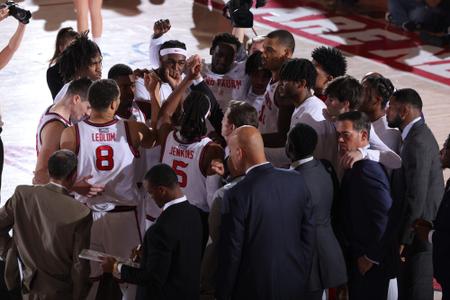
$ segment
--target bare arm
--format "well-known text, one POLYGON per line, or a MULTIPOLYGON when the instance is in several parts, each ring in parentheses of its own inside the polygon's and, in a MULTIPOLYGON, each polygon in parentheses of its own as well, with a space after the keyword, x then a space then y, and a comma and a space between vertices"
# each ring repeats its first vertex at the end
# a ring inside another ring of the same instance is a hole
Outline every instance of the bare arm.
POLYGON ((155 131, 151 128, 147 127, 144 123, 133 121, 127 121, 129 127, 132 140, 132 146, 137 149, 137 148, 141 147, 146 148, 152 148, 155 144, 156 139, 156 135, 155 131))
POLYGON ((4 68, 8 63, 11 59, 14 53, 15 53, 19 46, 23 37, 25 30, 25 24, 19 22, 18 26, 15 33, 14 34, 9 41, 8 45, 1 50, 0 55, 0 69, 4 68))
POLYGON ((63 124, 56 121, 48 124, 43 128, 40 135, 42 142, 42 146, 39 152, 37 159, 36 167, 34 173, 33 184, 45 184, 49 182, 48 169, 48 160, 51 155, 60 148, 60 139, 65 128, 63 124))

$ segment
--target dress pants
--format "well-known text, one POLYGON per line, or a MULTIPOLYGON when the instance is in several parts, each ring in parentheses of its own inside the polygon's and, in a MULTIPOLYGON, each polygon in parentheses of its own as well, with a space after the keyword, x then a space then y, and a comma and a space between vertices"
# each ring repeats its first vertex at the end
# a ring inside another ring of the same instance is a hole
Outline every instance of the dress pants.
POLYGON ((399 300, 433 300, 434 294, 432 282, 433 278, 432 255, 431 249, 428 251, 408 254, 406 252, 406 261, 401 265, 400 274, 398 278, 399 296, 399 300))

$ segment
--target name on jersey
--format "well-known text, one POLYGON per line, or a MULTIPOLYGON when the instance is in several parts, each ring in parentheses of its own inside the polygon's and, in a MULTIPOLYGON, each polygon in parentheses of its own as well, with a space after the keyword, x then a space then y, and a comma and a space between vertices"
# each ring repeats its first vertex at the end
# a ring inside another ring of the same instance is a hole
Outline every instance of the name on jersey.
POLYGON ((242 84, 242 80, 228 79, 215 79, 210 77, 206 77, 205 80, 206 84, 210 86, 215 86, 228 88, 233 89, 240 89, 242 84))
POLYGON ((101 132, 97 133, 92 133, 92 141, 98 142, 111 141, 116 141, 116 134, 115 132, 111 133, 105 132, 101 132))
POLYGON ((184 158, 193 159, 194 155, 194 151, 193 150, 181 149, 177 147, 173 146, 172 146, 170 150, 169 155, 173 155, 174 156, 184 158))

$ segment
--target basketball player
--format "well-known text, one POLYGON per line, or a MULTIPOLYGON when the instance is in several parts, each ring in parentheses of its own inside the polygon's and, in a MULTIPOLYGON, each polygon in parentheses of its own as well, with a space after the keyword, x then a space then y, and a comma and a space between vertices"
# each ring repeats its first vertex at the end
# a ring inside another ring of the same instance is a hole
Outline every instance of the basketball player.
POLYGON ((54 99, 54 103, 56 103, 62 99, 66 93, 70 81, 84 77, 86 77, 94 81, 100 79, 102 75, 102 55, 100 50, 96 43, 88 39, 87 32, 85 32, 75 39, 62 53, 59 61, 60 63, 60 73, 66 83, 61 89, 54 99))
POLYGON ((49 182, 49 178, 47 165, 49 157, 59 148, 61 135, 64 129, 72 125, 71 120, 79 121, 90 114, 90 105, 87 99, 87 91, 92 82, 91 79, 83 78, 71 82, 66 94, 62 100, 56 104, 50 106, 41 117, 37 130, 36 137, 36 141, 37 161, 33 180, 33 184, 45 184, 49 182))
POLYGON ((203 64, 202 76, 214 95, 223 113, 227 108, 230 100, 245 100, 250 86, 249 76, 245 72, 245 62, 237 62, 236 57, 242 45, 236 37, 228 33, 221 33, 214 37, 210 51, 211 56, 212 54, 211 64, 203 64))
POLYGON ((271 163, 278 167, 289 166, 289 161, 286 157, 284 147, 279 147, 279 139, 280 135, 285 137, 289 130, 290 120, 295 107, 292 104, 286 105, 278 105, 275 100, 276 91, 278 87, 280 78, 279 74, 283 63, 289 60, 293 54, 295 46, 295 41, 291 33, 285 30, 276 30, 269 33, 264 41, 264 48, 262 56, 262 63, 263 67, 271 71, 272 77, 267 87, 264 98, 265 98, 259 114, 259 126, 258 128, 263 135, 266 157, 271 163))
POLYGON ((216 159, 223 160, 224 154, 222 147, 205 136, 207 132, 206 120, 211 108, 209 98, 203 93, 196 91, 191 91, 183 101, 184 94, 193 81, 200 76, 201 63, 199 56, 194 56, 189 63, 186 76, 174 91, 161 109, 160 114, 158 133, 158 140, 163 143, 162 162, 172 166, 179 178, 179 182, 185 193, 189 202, 199 208, 206 214, 209 210, 213 194, 220 186, 220 178, 211 169, 211 162, 216 159), (172 117, 179 106, 182 110, 178 128, 173 126, 172 117))
MULTIPOLYGON (((91 231, 91 248, 117 256, 128 257, 132 248, 140 243, 142 238, 142 230, 138 216, 137 208, 141 199, 138 195, 135 163, 139 147, 149 148, 153 146, 156 138, 152 131, 143 123, 116 119, 115 115, 120 103, 120 95, 118 87, 114 80, 107 79, 95 81, 89 89, 88 98, 92 111, 88 119, 64 130, 61 137, 61 148, 71 150, 77 153, 79 162, 77 172, 78 179, 89 175, 93 176, 89 183, 106 185, 103 193, 95 197, 89 198, 78 195, 78 199, 92 209, 94 222, 91 231)), ((135 287, 121 284, 123 299, 134 299, 135 287)), ((91 276, 94 280, 99 278, 102 272, 99 264, 91 264, 91 276)), ((95 296, 98 285, 94 285, 91 291, 90 298, 95 296)))

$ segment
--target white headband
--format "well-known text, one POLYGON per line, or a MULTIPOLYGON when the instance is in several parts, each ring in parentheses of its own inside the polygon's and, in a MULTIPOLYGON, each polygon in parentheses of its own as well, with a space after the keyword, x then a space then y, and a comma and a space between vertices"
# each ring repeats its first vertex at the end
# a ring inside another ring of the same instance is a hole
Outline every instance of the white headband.
POLYGON ((185 56, 186 58, 187 56, 187 51, 185 49, 179 48, 164 48, 166 49, 161 49, 159 53, 160 53, 160 56, 164 56, 170 54, 180 54, 185 56))

